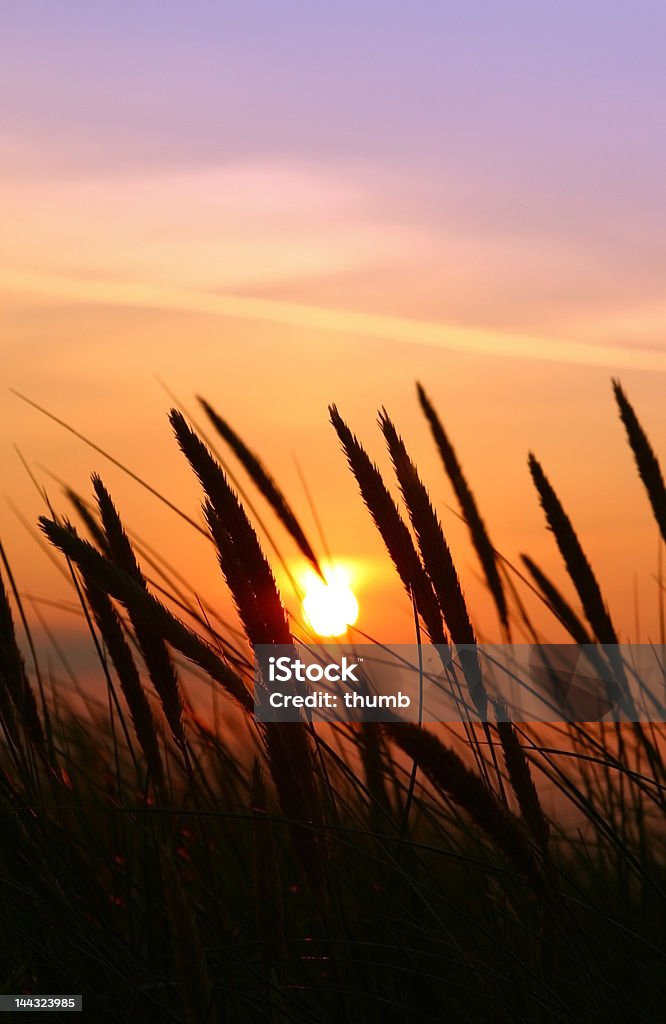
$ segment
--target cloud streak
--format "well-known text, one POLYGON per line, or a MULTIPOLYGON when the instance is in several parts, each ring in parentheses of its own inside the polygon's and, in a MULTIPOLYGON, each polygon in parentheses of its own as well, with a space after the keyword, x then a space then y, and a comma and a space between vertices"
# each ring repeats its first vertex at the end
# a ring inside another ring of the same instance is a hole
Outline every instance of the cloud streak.
POLYGON ((197 289, 104 279, 49 274, 0 267, 0 289, 51 301, 175 311, 278 324, 352 337, 377 339, 392 342, 421 345, 470 354, 533 360, 543 360, 577 365, 659 372, 666 372, 666 353, 651 349, 585 343, 536 335, 496 331, 403 317, 365 313, 284 301, 217 293, 197 289))
POLYGON ((16 176, 0 183, 0 207, 3 229, 1 261, 21 270, 118 280, 147 280, 156 284, 233 291, 352 272, 387 260, 389 253, 403 253, 423 245, 422 234, 406 225, 380 224, 366 212, 368 187, 344 174, 281 161, 232 165, 175 173, 166 172, 66 179, 24 180, 16 176))

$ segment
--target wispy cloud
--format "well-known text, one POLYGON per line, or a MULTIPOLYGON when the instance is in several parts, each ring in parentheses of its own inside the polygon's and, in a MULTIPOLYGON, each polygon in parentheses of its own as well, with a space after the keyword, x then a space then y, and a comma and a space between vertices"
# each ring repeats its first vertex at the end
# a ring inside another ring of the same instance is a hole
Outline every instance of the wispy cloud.
MULTIPOLYGON (((234 162, 209 169, 61 179, 8 177, 0 188, 3 241, 0 250, 0 288, 51 300, 183 311, 298 326, 314 330, 490 355, 656 371, 665 370, 666 352, 652 341, 655 323, 666 323, 666 310, 656 318, 652 305, 644 316, 636 305, 622 322, 615 308, 576 311, 561 327, 523 328, 519 317, 505 319, 511 328, 495 330, 487 315, 488 294, 499 324, 506 290, 521 289, 530 260, 546 274, 554 255, 552 241, 546 251, 528 240, 469 239, 450 228, 443 234, 386 214, 381 182, 364 172, 284 161, 234 162), (336 296, 332 281, 363 281, 370 274, 387 293, 381 314, 368 311, 361 285, 358 294, 336 296), (445 280, 448 291, 444 305, 435 301, 445 280), (456 308, 455 295, 468 296, 466 309, 456 308), (404 310, 405 295, 421 297, 404 310)), ((520 299, 529 312, 528 293, 520 299)))
POLYGON ((287 302, 160 285, 34 273, 0 267, 0 287, 15 292, 26 293, 51 300, 179 311, 290 325, 345 335, 377 338, 409 344, 417 344, 482 355, 547 360, 581 365, 660 372, 666 371, 666 353, 656 350, 591 344, 524 334, 492 331, 403 317, 379 315, 287 302))
POLYGON ((2 262, 21 270, 127 280, 148 280, 154 283, 225 290, 273 286, 294 280, 306 280, 384 262, 394 262, 418 243, 418 231, 396 223, 381 223, 367 214, 368 185, 341 171, 285 162, 237 163, 199 170, 44 180, 12 178, 0 186, 0 213, 3 223, 2 262))

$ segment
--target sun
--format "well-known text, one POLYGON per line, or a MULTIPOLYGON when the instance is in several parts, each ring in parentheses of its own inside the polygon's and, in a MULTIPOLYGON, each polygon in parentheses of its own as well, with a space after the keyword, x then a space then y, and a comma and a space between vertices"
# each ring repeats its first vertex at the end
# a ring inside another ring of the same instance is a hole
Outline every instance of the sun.
POLYGON ((350 586, 350 573, 341 566, 334 566, 329 569, 324 569, 325 582, 313 572, 308 574, 304 582, 305 593, 302 603, 305 618, 315 633, 324 637, 338 637, 346 633, 348 628, 356 622, 359 611, 358 601, 350 586))

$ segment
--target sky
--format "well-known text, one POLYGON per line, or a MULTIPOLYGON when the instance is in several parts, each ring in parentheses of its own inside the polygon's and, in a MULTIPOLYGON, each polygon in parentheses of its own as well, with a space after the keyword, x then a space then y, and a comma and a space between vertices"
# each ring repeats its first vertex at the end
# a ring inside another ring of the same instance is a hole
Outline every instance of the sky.
MULTIPOLYGON (((568 2, 374 3, 178 3, 52 4, 23 0, 0 11, 0 219, 0 434, 5 494, 30 522, 42 508, 13 447, 15 443, 43 481, 43 466, 83 491, 100 458, 9 393, 12 386, 64 418, 195 510, 199 500, 169 437, 163 381, 190 407, 202 392, 261 453, 309 518, 295 457, 319 509, 329 545, 358 565, 365 627, 409 629, 409 617, 326 422, 326 404, 336 401, 389 473, 375 425, 376 408, 387 403, 422 465, 459 558, 466 585, 492 638, 488 606, 464 532, 443 507, 452 499, 417 411, 413 382, 423 380, 460 450, 498 545, 512 558, 526 548, 557 576, 558 556, 544 528, 524 465, 528 448, 541 453, 593 554, 601 576, 627 630, 634 628, 638 593, 641 630, 655 629, 657 539, 612 407, 610 376, 620 374, 658 450, 664 439, 666 215, 666 10, 662 3, 568 2)), ((52 594, 60 580, 7 504, 0 511, 0 532, 29 593, 52 594)), ((111 466, 108 479, 138 529, 169 545, 179 529, 111 466)), ((208 551, 185 539, 180 547, 210 593, 219 586, 208 551)))

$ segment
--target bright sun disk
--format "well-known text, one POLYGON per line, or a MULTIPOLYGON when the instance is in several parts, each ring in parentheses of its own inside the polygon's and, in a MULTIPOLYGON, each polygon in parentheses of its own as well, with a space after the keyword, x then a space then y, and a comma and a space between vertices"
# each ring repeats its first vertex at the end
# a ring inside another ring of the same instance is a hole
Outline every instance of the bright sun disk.
POLYGON ((343 635, 357 620, 359 609, 358 602, 349 584, 349 575, 341 566, 324 571, 326 582, 313 573, 308 574, 305 584, 305 595, 302 603, 305 616, 312 629, 320 636, 335 637, 343 635))

